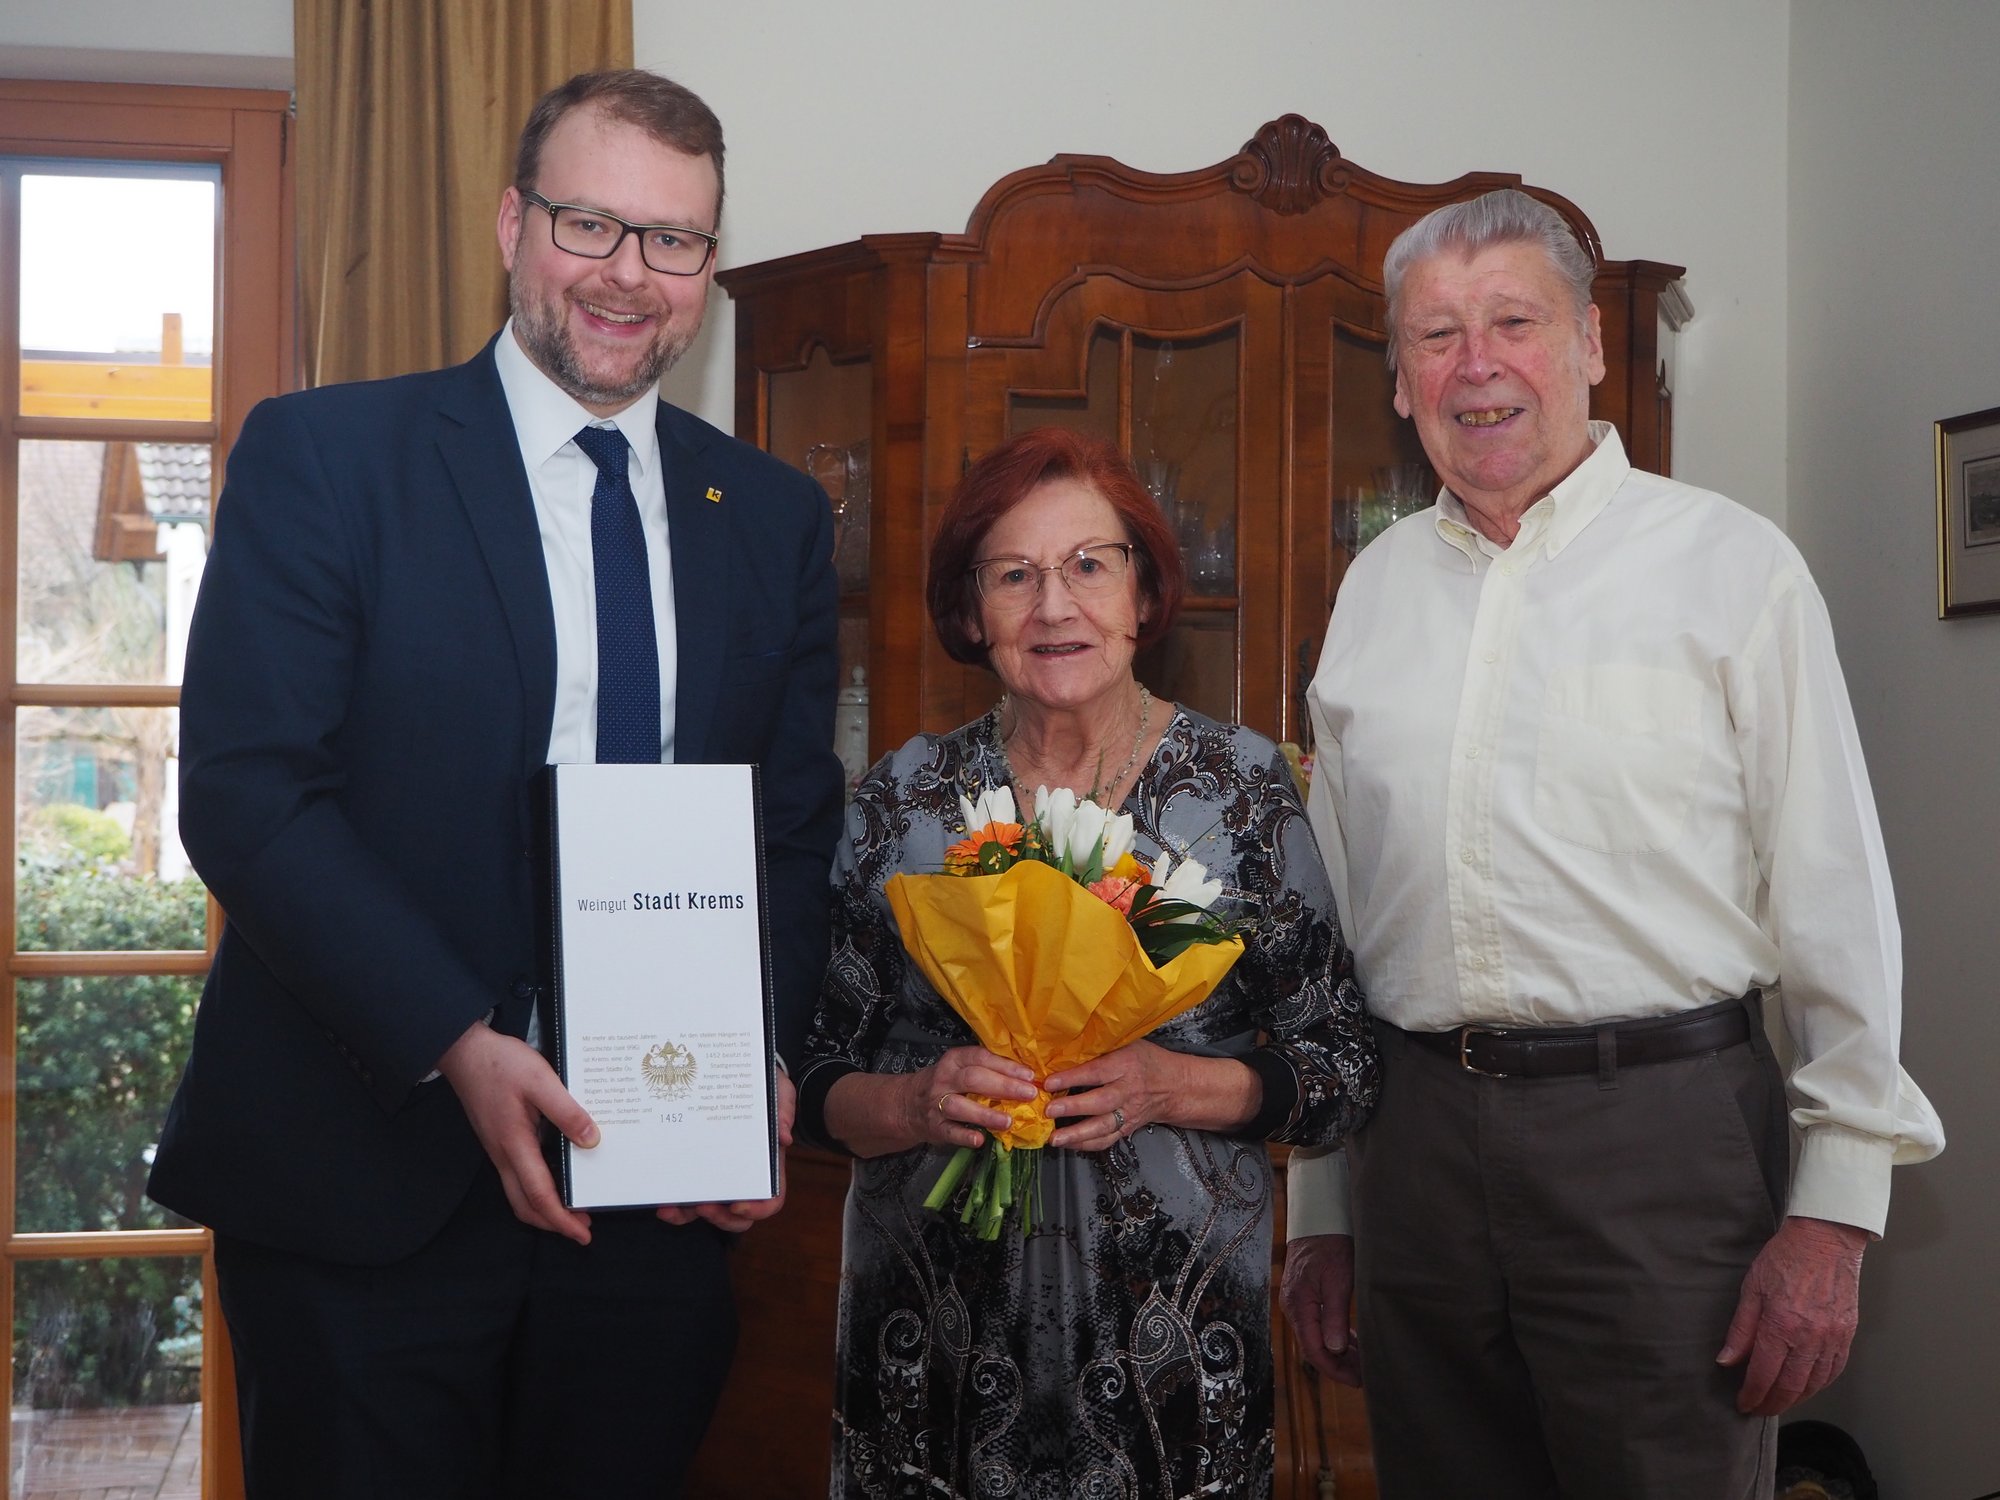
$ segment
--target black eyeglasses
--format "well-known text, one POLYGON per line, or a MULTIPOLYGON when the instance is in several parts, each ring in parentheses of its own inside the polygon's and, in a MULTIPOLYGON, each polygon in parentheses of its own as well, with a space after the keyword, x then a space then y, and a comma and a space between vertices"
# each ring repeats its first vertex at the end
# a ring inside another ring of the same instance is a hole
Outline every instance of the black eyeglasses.
POLYGON ((608 259, 618 251, 627 236, 638 235, 643 260, 649 269, 664 275, 697 276, 707 265, 718 243, 717 235, 681 226, 633 224, 598 209, 552 202, 533 190, 522 190, 522 197, 550 214, 553 244, 567 253, 591 259, 608 259))

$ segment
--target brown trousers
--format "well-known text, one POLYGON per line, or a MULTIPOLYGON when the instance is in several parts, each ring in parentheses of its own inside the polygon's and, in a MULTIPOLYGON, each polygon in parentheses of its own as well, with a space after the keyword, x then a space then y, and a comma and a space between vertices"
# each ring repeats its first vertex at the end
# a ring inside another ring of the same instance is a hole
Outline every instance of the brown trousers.
POLYGON ((1378 1022, 1383 1068, 1382 1098, 1372 1121, 1351 1143, 1360 1338, 1382 1500, 1551 1500, 1759 1500, 1772 1494, 1777 1423, 1736 1412, 1741 1371, 1715 1365, 1747 1268, 1778 1225, 1789 1168, 1784 1086, 1753 1012, 1753 1042, 1687 1059, 1554 1079, 1490 1078, 1467 1072, 1378 1022))

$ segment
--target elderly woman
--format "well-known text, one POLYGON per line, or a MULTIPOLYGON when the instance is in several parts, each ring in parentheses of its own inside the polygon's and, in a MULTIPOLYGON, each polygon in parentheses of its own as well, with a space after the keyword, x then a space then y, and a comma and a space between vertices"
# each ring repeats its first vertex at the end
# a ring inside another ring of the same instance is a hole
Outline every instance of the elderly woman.
POLYGON ((838 866, 834 956, 798 1078, 802 1129, 858 1157, 845 1217, 833 1494, 842 1497, 1160 1497, 1268 1495, 1273 1469, 1269 1284, 1273 1180, 1263 1142, 1334 1143, 1359 1123, 1374 1100, 1377 1064, 1319 856, 1284 759, 1267 738, 1156 699, 1133 676, 1134 651, 1170 628, 1184 585, 1175 539, 1116 448, 1062 429, 1016 435, 972 466, 942 517, 930 555, 929 608, 951 656, 990 667, 1006 691, 993 711, 949 735, 919 735, 873 768, 858 789, 838 866), (921 1204, 951 1152, 1009 1124, 972 1097, 1033 1098, 1029 1069, 987 1052, 907 958, 883 888, 895 872, 937 873, 962 830, 959 798, 1010 785, 1025 808, 1038 787, 1064 788, 1133 814, 1139 858, 1194 857, 1225 885, 1225 909, 1244 923, 1245 952, 1214 994, 1143 1040, 1045 1080, 1057 1128, 1040 1171, 1041 1217, 1025 1238, 1013 1217, 992 1242, 921 1204))

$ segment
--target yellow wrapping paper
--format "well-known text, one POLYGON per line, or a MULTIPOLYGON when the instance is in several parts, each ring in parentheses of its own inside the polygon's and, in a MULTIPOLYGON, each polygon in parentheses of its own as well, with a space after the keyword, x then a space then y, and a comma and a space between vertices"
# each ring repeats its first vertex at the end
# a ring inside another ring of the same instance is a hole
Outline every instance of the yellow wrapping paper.
MULTIPOLYGON (((1142 1037, 1211 994, 1243 951, 1240 936, 1212 945, 1196 944, 1159 969, 1145 954, 1124 915, 1052 866, 1024 860, 999 875, 894 875, 885 888, 907 952, 939 994, 948 1001, 989 1051, 1028 1066, 1039 1079, 1086 1062, 1142 1037)), ((1012 1114, 1016 1124, 998 1138, 1009 1147, 1040 1147, 1056 1126, 1042 1111, 1050 1096, 1040 1090, 1034 1101, 979 1101, 1012 1114)))

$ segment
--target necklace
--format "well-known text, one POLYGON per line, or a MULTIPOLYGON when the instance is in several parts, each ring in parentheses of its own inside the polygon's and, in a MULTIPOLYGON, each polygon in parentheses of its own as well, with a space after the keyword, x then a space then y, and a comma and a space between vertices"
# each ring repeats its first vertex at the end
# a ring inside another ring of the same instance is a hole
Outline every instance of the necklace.
MULTIPOLYGON (((1146 739, 1153 699, 1146 685, 1139 683, 1139 720, 1127 757, 1114 776, 1100 787, 1094 783, 1089 796, 1094 799, 1100 789, 1107 793, 1121 785, 1137 763, 1146 739)), ((1008 754, 1007 737, 1001 733, 1001 727, 1011 702, 1011 694, 1004 694, 995 709, 994 726, 995 744, 1006 768, 1009 782, 1023 800, 1023 811, 1033 806, 1033 797, 1026 795, 1026 791, 1015 772, 1008 754)))

